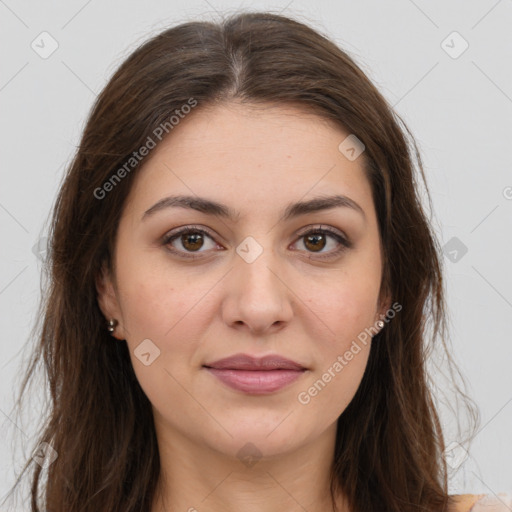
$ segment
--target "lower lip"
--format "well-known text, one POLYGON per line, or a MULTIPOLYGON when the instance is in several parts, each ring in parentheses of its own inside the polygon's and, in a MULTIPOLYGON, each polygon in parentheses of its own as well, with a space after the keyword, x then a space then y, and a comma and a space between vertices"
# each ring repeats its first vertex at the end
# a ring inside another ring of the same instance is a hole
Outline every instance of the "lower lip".
POLYGON ((205 367, 208 371, 224 383, 234 389, 244 392, 254 394, 263 394, 275 392, 283 388, 300 377, 306 370, 271 370, 263 371, 257 370, 253 371, 245 370, 221 369, 205 367))

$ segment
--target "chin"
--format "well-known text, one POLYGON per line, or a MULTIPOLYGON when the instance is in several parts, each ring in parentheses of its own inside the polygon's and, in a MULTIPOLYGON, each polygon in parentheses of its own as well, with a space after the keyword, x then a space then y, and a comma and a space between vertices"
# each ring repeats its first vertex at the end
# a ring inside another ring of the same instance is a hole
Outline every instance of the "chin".
POLYGON ((282 413, 276 422, 274 414, 265 418, 260 414, 244 416, 244 422, 230 422, 219 420, 229 433, 223 432, 222 436, 215 435, 210 441, 216 449, 232 456, 239 458, 248 452, 255 451, 254 456, 276 456, 284 454, 297 448, 302 444, 307 443, 308 433, 301 431, 301 427, 294 422, 290 417, 286 418, 290 411, 282 413))

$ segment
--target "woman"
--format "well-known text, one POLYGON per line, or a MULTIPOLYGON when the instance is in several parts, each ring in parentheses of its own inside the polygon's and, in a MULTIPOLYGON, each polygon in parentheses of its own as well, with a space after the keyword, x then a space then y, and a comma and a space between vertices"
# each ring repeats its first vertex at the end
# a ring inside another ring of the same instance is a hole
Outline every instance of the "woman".
MULTIPOLYGON (((169 29, 142 45, 124 62, 98 97, 56 202, 51 232, 49 289, 39 345, 24 382, 23 390, 39 359, 44 361, 53 401, 37 447, 40 454, 24 467, 33 467, 32 510, 71 511, 275 511, 401 512, 476 511, 485 495, 448 495, 445 443, 426 372, 427 330, 445 347, 444 300, 440 252, 418 197, 411 149, 393 111, 375 87, 346 53, 307 26, 282 16, 260 13, 241 13, 221 23, 188 23, 169 29)), ((414 144, 422 179, 422 162, 414 144)))

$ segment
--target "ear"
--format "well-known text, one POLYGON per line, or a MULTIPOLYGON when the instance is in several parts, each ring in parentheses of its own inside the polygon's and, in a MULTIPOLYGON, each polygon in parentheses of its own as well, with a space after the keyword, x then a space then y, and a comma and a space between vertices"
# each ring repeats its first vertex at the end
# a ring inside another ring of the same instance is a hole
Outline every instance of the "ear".
POLYGON ((111 319, 115 319, 118 323, 116 326, 112 336, 120 340, 126 340, 121 311, 111 273, 107 267, 106 263, 103 263, 99 274, 96 278, 97 302, 107 322, 111 319))
MULTIPOLYGON (((375 322, 377 322, 380 320, 384 321, 384 326, 386 325, 386 320, 387 314, 391 309, 394 317, 394 307, 392 310, 392 303, 391 296, 390 292, 385 291, 378 302, 377 312, 375 322)), ((401 305, 397 310, 398 312, 401 308, 401 305)), ((378 330, 382 330, 384 327, 383 327, 378 330)))

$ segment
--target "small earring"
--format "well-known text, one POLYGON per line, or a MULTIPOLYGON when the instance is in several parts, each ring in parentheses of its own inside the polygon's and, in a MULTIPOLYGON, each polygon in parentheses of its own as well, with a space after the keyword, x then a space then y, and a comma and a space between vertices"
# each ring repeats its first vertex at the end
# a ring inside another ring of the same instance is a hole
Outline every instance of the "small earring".
POLYGON ((115 319, 110 319, 108 323, 108 327, 107 328, 110 333, 113 333, 115 329, 115 328, 118 324, 118 321, 115 319))
POLYGON ((378 320, 377 325, 381 330, 383 328, 385 324, 384 323, 383 321, 379 321, 378 320))

